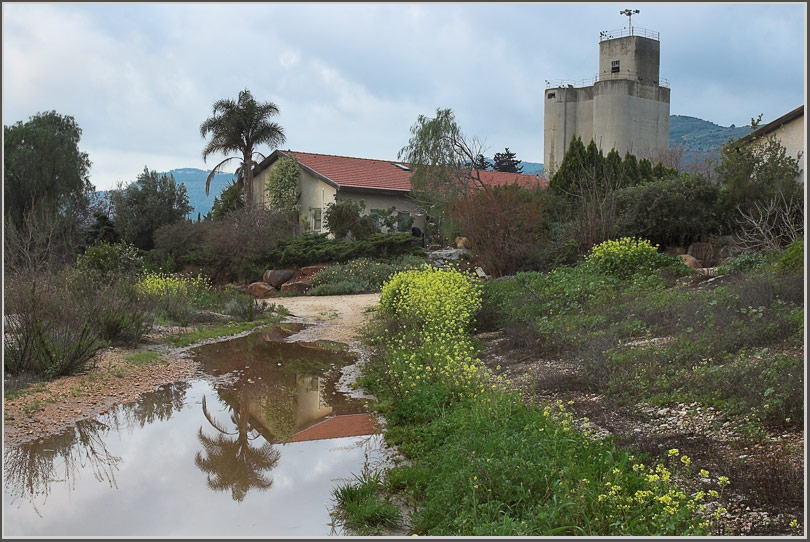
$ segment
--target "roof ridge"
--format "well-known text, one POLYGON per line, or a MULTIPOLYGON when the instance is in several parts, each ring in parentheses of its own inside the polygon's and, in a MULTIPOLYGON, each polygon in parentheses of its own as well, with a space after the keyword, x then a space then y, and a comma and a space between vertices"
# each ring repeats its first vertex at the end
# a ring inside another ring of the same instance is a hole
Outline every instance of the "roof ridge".
POLYGON ((289 149, 284 152, 288 152, 313 155, 329 157, 346 158, 358 160, 365 160, 370 161, 381 162, 398 163, 407 164, 407 162, 403 162, 401 161, 384 159, 374 158, 367 158, 351 156, 340 155, 319 153, 300 151, 294 151, 289 149))

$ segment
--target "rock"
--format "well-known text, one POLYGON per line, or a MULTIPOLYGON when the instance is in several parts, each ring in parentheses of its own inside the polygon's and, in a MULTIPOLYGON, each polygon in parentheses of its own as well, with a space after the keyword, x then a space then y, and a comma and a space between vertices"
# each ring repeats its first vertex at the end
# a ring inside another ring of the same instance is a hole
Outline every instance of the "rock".
POLYGON ((476 275, 480 278, 488 278, 488 276, 483 269, 479 266, 480 267, 476 267, 475 270, 476 275))
POLYGON ((716 252, 714 246, 710 243, 694 243, 688 247, 687 254, 693 257, 702 263, 702 267, 711 267, 717 263, 716 252))
POLYGON ((294 272, 293 270, 283 269, 281 270, 266 270, 263 276, 262 281, 271 285, 276 288, 280 288, 281 285, 293 278, 294 272))
POLYGON ((464 257, 469 257, 471 254, 470 250, 464 248, 459 249, 453 249, 439 250, 428 252, 427 255, 430 260, 437 260, 441 259, 448 260, 458 260, 464 257))
POLYGON ((456 248, 459 249, 469 249, 470 247, 470 243, 467 237, 457 237, 455 238, 456 248))
POLYGON ((302 276, 307 277, 311 276, 324 269, 330 266, 327 265, 314 265, 301 268, 300 272, 302 276))
POLYGON ((298 281, 294 281, 288 282, 282 285, 281 290, 283 292, 293 292, 301 294, 306 293, 311 287, 311 285, 304 281, 300 280, 298 281))
POLYGON ((680 254, 679 257, 683 260, 684 264, 691 268, 696 269, 700 269, 704 266, 697 259, 690 255, 686 254, 680 254))
POLYGON ((270 285, 264 282, 256 282, 249 284, 246 290, 248 294, 258 298, 266 298, 271 296, 278 291, 277 289, 270 285))

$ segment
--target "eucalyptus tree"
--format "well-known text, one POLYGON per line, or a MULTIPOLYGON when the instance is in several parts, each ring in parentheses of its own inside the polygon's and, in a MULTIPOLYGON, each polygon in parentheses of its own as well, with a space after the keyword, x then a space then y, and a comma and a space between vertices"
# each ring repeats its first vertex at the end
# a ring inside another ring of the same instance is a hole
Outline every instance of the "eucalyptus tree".
POLYGON ((239 156, 230 156, 215 166, 206 179, 206 195, 208 195, 211 181, 216 174, 224 165, 232 160, 240 160, 240 166, 236 176, 237 182, 243 185, 246 206, 251 207, 253 203, 252 185, 253 179, 254 156, 258 155, 263 159, 264 155, 256 150, 257 145, 266 144, 274 148, 286 141, 282 127, 271 119, 279 113, 278 106, 271 102, 258 102, 248 89, 239 92, 237 101, 230 99, 220 99, 213 104, 213 115, 201 124, 200 133, 203 138, 210 137, 203 150, 202 155, 204 162, 210 155, 218 153, 226 154, 239 153, 239 156))

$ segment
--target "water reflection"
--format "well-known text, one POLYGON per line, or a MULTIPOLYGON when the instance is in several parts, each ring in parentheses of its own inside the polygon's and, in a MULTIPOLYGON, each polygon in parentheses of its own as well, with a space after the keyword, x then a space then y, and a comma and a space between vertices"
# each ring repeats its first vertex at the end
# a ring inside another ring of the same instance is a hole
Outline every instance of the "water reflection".
POLYGON ((207 476, 208 486, 213 490, 230 491, 234 500, 242 501, 250 489, 267 490, 274 482, 269 473, 278 463, 279 453, 272 445, 294 441, 296 435, 334 413, 336 404, 341 412, 362 412, 365 406, 359 401, 350 401, 327 391, 334 389, 334 377, 326 378, 332 368, 352 362, 351 357, 312 343, 286 343, 282 340, 289 334, 276 328, 229 341, 207 345, 194 350, 193 355, 202 364, 204 371, 212 375, 231 377, 217 380, 215 387, 218 397, 227 407, 227 421, 210 412, 205 396, 202 402, 203 415, 211 427, 199 427, 198 438, 204 449, 195 454, 195 463, 207 476), (216 430, 211 436, 210 428, 216 430))
POLYGON ((198 437, 203 446, 204 453, 199 451, 195 454, 195 464, 208 475, 208 488, 219 491, 230 491, 234 500, 242 501, 250 489, 267 490, 272 484, 273 480, 264 473, 274 468, 278 463, 281 454, 265 441, 254 447, 250 443, 261 436, 258 432, 251 430, 248 419, 248 413, 242 403, 238 410, 232 408, 230 419, 235 429, 229 430, 208 412, 205 395, 202 401, 202 407, 205 417, 218 432, 214 437, 205 434, 202 427, 198 430, 198 437))
POLYGON ((47 439, 5 448, 3 464, 6 491, 12 502, 25 501, 45 503, 54 483, 60 483, 72 491, 81 471, 90 470, 97 481, 107 483, 110 487, 118 488, 115 475, 123 458, 109 451, 105 438, 110 432, 125 428, 132 431, 135 427, 170 418, 173 412, 183 407, 187 383, 178 383, 144 395, 141 401, 118 406, 110 412, 95 419, 78 421, 69 431, 47 439))

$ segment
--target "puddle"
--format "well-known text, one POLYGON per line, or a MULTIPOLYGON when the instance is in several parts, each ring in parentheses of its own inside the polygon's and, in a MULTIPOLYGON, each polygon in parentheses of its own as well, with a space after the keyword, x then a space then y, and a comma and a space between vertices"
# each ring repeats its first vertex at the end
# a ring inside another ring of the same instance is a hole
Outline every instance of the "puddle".
POLYGON ((330 345, 282 342, 291 330, 265 330, 237 339, 204 346, 191 351, 209 377, 167 386, 91 420, 81 421, 64 434, 4 450, 3 536, 324 536, 344 533, 331 526, 332 488, 362 471, 364 464, 383 460, 382 439, 362 400, 351 398, 335 390, 341 367, 353 363, 353 358, 330 345))

